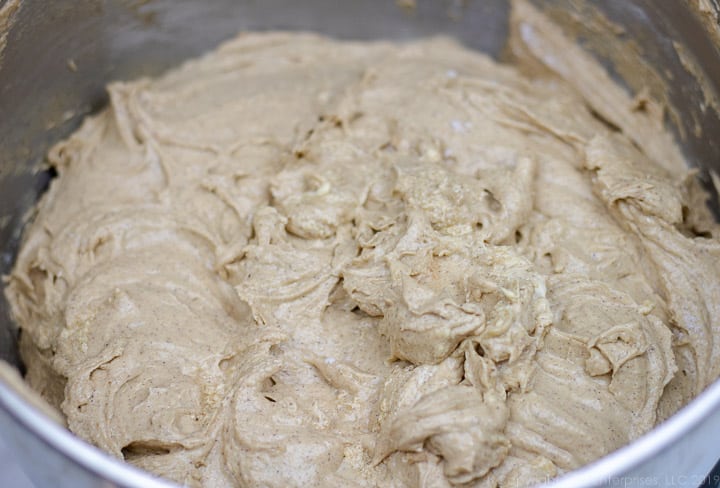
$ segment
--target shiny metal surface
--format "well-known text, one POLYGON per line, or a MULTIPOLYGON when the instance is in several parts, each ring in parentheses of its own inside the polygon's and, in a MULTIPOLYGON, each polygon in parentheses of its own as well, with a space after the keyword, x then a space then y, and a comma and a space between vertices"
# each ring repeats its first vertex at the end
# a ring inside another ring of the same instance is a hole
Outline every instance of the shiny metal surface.
MULTIPOLYGON (((179 62, 205 51, 243 29, 298 29, 319 31, 342 38, 383 38, 402 39, 441 33, 455 36, 470 46, 498 56, 507 35, 507 3, 503 0, 418 0, 414 13, 398 8, 392 0, 24 0, 0 65, 0 274, 9 271, 26 214, 46 186, 50 175, 40 167, 49 145, 75 130, 84 115, 99 109, 106 101, 104 86, 110 80, 156 74, 179 62)), ((689 160, 707 181, 707 168, 720 169, 720 121, 714 110, 703 107, 704 94, 698 82, 683 68, 672 42, 679 42, 700 62, 713 89, 720 89, 720 52, 685 2, 645 0, 598 0, 588 1, 625 30, 623 35, 637 43, 651 65, 658 68, 670 88, 668 97, 680 114, 676 133, 686 135, 680 142, 689 160)), ((666 423, 634 443, 551 484, 556 487, 611 486, 697 486, 720 456, 720 382, 716 384, 666 423)), ((0 432, 16 451, 30 479, 39 487, 160 487, 169 485, 107 456, 41 416, 0 381, 0 432)), ((0 296, 0 357, 20 366, 16 345, 16 331, 9 318, 4 296, 0 296)), ((538 4, 563 8, 569 0, 537 0, 538 4)))
POLYGON ((14 451, 8 447, 0 435, 0 486, 7 486, 15 488, 34 488, 29 480, 18 464, 14 451))

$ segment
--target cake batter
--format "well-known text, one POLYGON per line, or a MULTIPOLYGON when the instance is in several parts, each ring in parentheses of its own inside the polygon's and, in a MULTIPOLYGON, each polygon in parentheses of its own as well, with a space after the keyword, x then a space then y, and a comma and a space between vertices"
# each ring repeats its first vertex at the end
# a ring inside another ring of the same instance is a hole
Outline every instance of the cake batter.
POLYGON ((515 487, 541 482, 595 460, 640 436, 703 390, 720 372, 720 235, 704 205, 704 198, 673 142, 651 115, 622 102, 623 91, 598 74, 589 83, 577 78, 603 72, 580 53, 568 49, 565 67, 542 56, 560 38, 540 20, 520 26, 527 52, 541 68, 534 77, 442 38, 404 43, 344 42, 302 33, 245 34, 159 78, 110 84, 110 105, 50 152, 49 161, 59 174, 37 207, 6 291, 22 333, 21 346, 29 384, 61 411, 71 431, 111 454, 158 475, 192 486, 515 487))

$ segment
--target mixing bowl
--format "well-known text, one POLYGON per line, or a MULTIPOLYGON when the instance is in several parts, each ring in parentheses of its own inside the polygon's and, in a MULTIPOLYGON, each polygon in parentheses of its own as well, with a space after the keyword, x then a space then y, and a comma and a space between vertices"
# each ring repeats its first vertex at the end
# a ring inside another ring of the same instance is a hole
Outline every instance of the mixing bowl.
MULTIPOLYGON (((29 210, 53 176, 41 166, 48 147, 77 128, 83 116, 99 109, 106 103, 105 84, 112 80, 157 74, 180 61, 202 53, 241 30, 289 29, 318 31, 341 38, 366 39, 383 38, 404 39, 441 33, 454 36, 470 46, 500 57, 507 35, 508 4, 502 0, 422 0, 401 2, 404 8, 389 0, 11 0, 0 0, 0 267, 0 274, 9 272, 29 210)), ((689 162, 699 170, 698 177, 708 184, 710 169, 720 170, 720 124, 716 94, 720 84, 720 56, 716 6, 712 0, 679 1, 629 0, 537 0, 538 4, 602 61, 620 82, 634 93, 644 88, 670 106, 668 124, 677 137, 689 162)), ((550 483, 553 487, 614 486, 698 486, 720 457, 720 385, 718 381, 676 415, 634 443, 550 483)), ((158 487, 171 485, 113 459, 73 436, 26 403, 9 385, 0 381, 0 433, 11 444, 30 479, 39 487, 158 487)), ((0 357, 22 369, 17 349, 17 333, 0 292, 0 357)), ((711 203, 717 211, 717 193, 711 203)))

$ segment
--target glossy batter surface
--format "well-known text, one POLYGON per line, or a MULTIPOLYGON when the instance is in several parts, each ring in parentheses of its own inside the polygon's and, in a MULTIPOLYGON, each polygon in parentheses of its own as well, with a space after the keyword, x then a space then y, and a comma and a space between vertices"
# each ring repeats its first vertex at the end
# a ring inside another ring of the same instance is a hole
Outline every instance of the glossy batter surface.
MULTIPOLYGON (((667 136, 648 114, 630 105, 611 111, 611 125, 597 117, 620 99, 594 101, 592 93, 613 94, 618 87, 578 84, 571 70, 532 78, 441 38, 403 44, 342 42, 307 34, 269 33, 244 35, 162 77, 110 85, 111 105, 49 154, 58 174, 39 206, 6 289, 22 334, 28 382, 63 413, 70 430, 110 453, 156 474, 193 486, 346 486, 373 487, 524 486, 570 471, 635 439, 698 393, 720 373, 720 244, 703 197, 667 136)), ((522 32, 539 61, 553 33, 546 29, 545 43, 531 43, 541 24, 522 32)), ((586 58, 566 61, 577 68, 586 58)))

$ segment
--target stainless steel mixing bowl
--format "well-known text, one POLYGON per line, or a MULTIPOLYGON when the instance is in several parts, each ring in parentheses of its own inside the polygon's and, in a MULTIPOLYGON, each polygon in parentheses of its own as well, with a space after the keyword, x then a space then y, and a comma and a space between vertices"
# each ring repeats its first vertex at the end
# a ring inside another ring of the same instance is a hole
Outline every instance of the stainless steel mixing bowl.
MULTIPOLYGON (((104 86, 108 81, 158 73, 184 59, 198 55, 240 30, 286 29, 319 31, 342 38, 383 38, 402 39, 440 33, 449 34, 478 49, 499 56, 506 38, 508 8, 505 0, 418 0, 414 11, 401 10, 392 0, 23 0, 7 36, 7 45, 0 59, 0 273, 9 272, 25 217, 52 175, 40 166, 49 145, 75 130, 83 116, 102 107, 106 100, 104 86)), ((616 27, 611 36, 640 49, 644 63, 655 69, 678 116, 670 124, 679 138, 688 160, 700 170, 700 177, 708 181, 707 169, 720 170, 720 120, 708 101, 720 89, 720 54, 712 20, 714 0, 587 0, 536 0, 553 11, 587 15, 586 3, 605 15, 616 27), (706 23, 692 9, 705 9, 706 23), (676 46, 682 46, 682 60, 676 46), (699 67, 687 70, 695 61, 699 67)), ((720 456, 720 382, 716 382, 702 395, 662 425, 629 446, 551 483, 554 487, 613 486, 698 486, 720 456)), ((21 399, 9 386, 0 381, 0 434, 13 446, 28 476, 39 487, 157 487, 170 485, 111 458, 58 427, 21 399)), ((17 333, 0 292, 0 357, 21 368, 16 345, 17 333)), ((578 34, 592 48, 594 40, 607 43, 608 33, 584 28, 580 21, 578 34)), ((611 53, 606 49, 595 49, 600 58, 611 53)), ((625 79, 629 87, 637 89, 637 81, 625 79)), ((622 80, 623 69, 613 71, 622 80)))

